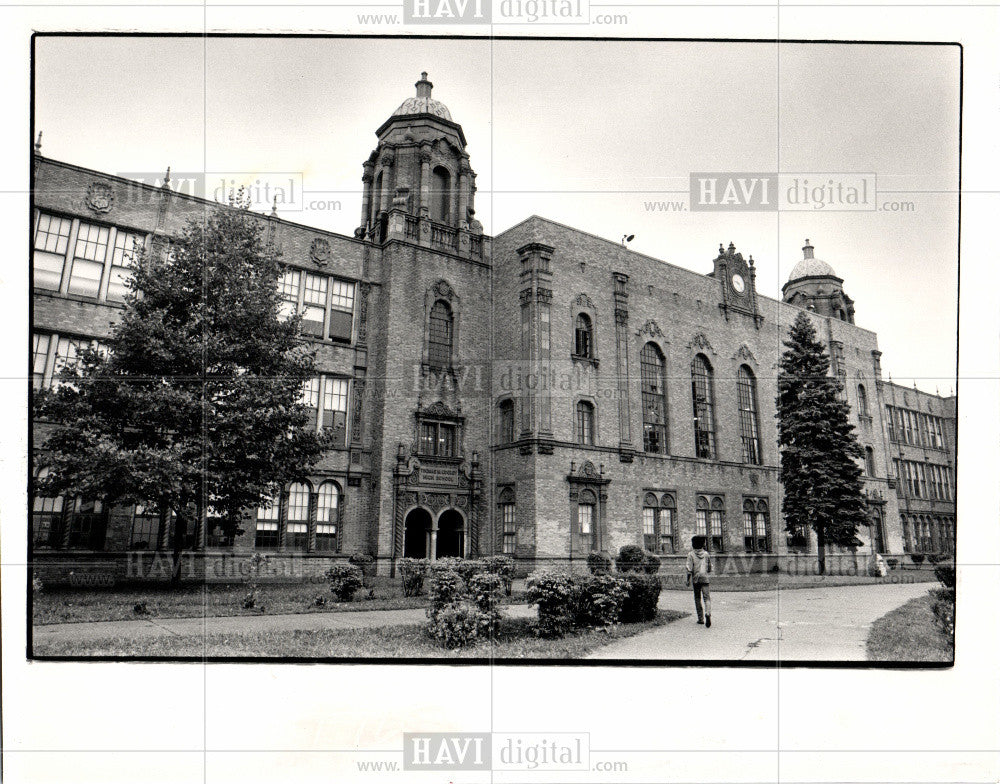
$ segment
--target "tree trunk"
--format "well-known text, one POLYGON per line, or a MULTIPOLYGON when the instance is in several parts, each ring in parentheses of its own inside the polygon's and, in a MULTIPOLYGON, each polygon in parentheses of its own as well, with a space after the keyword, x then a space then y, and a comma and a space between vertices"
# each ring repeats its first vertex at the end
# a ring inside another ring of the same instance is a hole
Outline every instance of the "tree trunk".
POLYGON ((821 575, 825 574, 825 557, 826 555, 825 526, 817 526, 817 539, 818 561, 818 573, 821 575))
POLYGON ((187 522, 182 512, 178 511, 175 515, 174 530, 173 563, 171 582, 174 585, 179 585, 181 577, 181 559, 183 548, 183 540, 186 534, 187 522))

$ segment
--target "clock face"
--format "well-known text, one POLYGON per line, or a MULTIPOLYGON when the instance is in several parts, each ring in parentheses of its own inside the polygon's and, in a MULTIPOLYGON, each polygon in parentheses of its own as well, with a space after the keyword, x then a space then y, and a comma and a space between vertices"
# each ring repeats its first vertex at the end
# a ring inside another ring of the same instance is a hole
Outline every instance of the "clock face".
POLYGON ((731 281, 734 289, 737 293, 742 294, 746 291, 746 284, 744 278, 738 273, 732 275, 731 281))

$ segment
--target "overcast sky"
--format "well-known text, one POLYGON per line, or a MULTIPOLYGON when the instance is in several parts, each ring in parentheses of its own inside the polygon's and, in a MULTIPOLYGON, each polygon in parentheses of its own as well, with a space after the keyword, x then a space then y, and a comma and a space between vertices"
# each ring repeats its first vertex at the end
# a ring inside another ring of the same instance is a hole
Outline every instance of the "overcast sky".
POLYGON ((947 395, 954 386, 956 345, 957 225, 959 73, 956 47, 642 42, 512 41, 41 38, 36 42, 36 127, 44 132, 43 155, 111 173, 176 171, 302 172, 307 200, 339 200, 342 208, 282 213, 285 218, 351 235, 360 221, 361 164, 376 144, 374 131, 413 90, 421 70, 427 70, 439 98, 464 129, 478 186, 477 215, 488 233, 499 233, 534 213, 613 240, 635 233, 631 248, 694 271, 707 273, 721 241, 755 257, 760 294, 777 298, 808 236, 818 257, 831 264, 856 304, 856 323, 878 333, 884 371, 897 381, 947 395), (689 172, 876 172, 880 202, 911 202, 907 211, 701 212, 649 211, 646 202, 687 199, 689 172))

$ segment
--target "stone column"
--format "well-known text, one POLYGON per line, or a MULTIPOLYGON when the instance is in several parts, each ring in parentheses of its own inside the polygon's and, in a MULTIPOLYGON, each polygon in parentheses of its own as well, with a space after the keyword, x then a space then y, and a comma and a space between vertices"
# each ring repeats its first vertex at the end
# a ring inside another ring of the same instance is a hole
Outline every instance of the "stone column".
POLYGON ((633 449, 631 438, 630 403, 629 394, 628 327, 629 314, 628 310, 627 275, 623 273, 614 273, 615 322, 616 326, 616 356, 619 404, 620 442, 619 449, 621 462, 631 462, 633 449))
POLYGON ((430 202, 430 171, 431 153, 429 148, 422 148, 419 153, 420 167, 419 200, 419 217, 425 217, 429 216, 430 202))
POLYGON ((363 183, 363 193, 361 219, 361 226, 366 228, 370 225, 371 217, 373 174, 373 164, 369 161, 364 162, 364 170, 362 179, 363 183))
POLYGON ((429 533, 428 559, 431 561, 436 561, 437 539, 438 532, 436 519, 432 524, 432 527, 429 533))
POLYGON ((460 164, 460 168, 458 190, 458 211, 457 224, 459 228, 468 228, 469 186, 469 175, 471 171, 467 160, 463 159, 460 164))
POLYGON ((387 212, 391 207, 391 171, 393 164, 393 157, 392 153, 387 151, 381 157, 380 162, 382 169, 382 187, 380 197, 379 212, 387 212))

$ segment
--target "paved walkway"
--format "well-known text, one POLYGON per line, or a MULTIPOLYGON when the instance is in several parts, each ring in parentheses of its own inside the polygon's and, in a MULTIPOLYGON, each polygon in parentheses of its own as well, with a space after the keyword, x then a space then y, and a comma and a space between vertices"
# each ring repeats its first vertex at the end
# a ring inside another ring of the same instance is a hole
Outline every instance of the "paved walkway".
POLYGON ((689 617, 639 635, 609 644, 590 654, 590 659, 660 659, 714 661, 719 660, 786 661, 857 661, 866 659, 865 643, 872 623, 885 614, 934 587, 928 583, 803 588, 754 592, 716 592, 712 594, 713 624, 710 629, 696 623, 691 592, 667 591, 661 593, 659 607, 692 613, 689 617))

